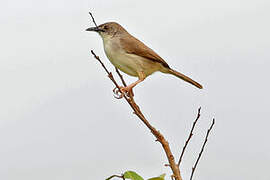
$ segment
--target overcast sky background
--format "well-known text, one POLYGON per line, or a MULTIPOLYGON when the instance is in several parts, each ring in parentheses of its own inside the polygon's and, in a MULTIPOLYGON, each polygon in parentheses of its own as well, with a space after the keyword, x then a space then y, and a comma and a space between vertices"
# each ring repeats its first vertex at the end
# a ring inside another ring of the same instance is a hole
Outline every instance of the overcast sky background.
MULTIPOLYGON (((113 70, 103 51, 101 38, 95 33, 86 32, 85 29, 93 25, 87 11, 92 11, 98 24, 110 21, 117 21, 131 33, 157 52, 172 67, 200 82, 205 88, 200 90, 172 76, 156 73, 134 89, 137 102, 151 123, 166 136, 177 159, 196 115, 198 107, 202 107, 200 119, 195 130, 195 134, 188 148, 181 167, 183 179, 189 179, 191 168, 195 161, 212 118, 216 117, 216 124, 210 136, 205 151, 196 171, 194 179, 207 180, 225 180, 229 179, 246 180, 270 180, 269 167, 270 158, 269 127, 270 87, 269 82, 270 52, 270 2, 266 0, 224 0, 162 1, 90 0, 86 1, 54 0, 2 0, 0 4, 1 41, 0 66, 0 180, 76 180, 103 179, 113 174, 120 174, 127 170, 134 170, 147 179, 167 172, 167 180, 171 173, 169 168, 163 166, 167 161, 160 144, 156 142, 149 130, 135 117, 125 101, 114 99, 112 91, 114 87, 100 66, 90 53, 90 49, 94 50, 108 67, 113 70)), ((133 82, 136 78, 129 78, 125 75, 128 83, 133 82)))

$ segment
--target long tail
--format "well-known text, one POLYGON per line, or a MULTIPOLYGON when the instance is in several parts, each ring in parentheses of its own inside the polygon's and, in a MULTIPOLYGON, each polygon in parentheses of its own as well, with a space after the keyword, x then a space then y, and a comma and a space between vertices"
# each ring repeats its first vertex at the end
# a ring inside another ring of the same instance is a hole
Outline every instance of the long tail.
POLYGON ((173 75, 191 84, 195 86, 200 89, 204 88, 202 86, 202 85, 188 77, 183 74, 172 69, 168 69, 168 73, 173 75))

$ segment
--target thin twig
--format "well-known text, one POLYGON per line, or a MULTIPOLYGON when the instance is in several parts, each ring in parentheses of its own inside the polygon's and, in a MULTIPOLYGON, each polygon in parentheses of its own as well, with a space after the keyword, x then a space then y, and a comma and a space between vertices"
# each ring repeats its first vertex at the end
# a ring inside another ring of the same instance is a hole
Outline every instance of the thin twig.
POLYGON ((195 163, 194 167, 192 167, 192 172, 191 173, 190 180, 192 180, 193 176, 194 173, 198 163, 200 159, 203 152, 205 146, 208 139, 209 134, 211 130, 215 123, 215 119, 214 118, 210 127, 207 131, 207 133, 205 139, 205 140, 202 147, 198 157, 195 163))
POLYGON ((91 52, 94 56, 99 62, 105 70, 109 76, 110 73, 106 67, 105 67, 104 63, 100 60, 99 56, 96 55, 92 49, 91 52))
POLYGON ((91 16, 92 20, 96 27, 98 27, 93 16, 91 12, 89 12, 90 16, 91 16))
MULTIPOLYGON (((173 173, 174 178, 177 180, 182 180, 180 173, 179 167, 177 165, 175 161, 168 142, 161 133, 152 126, 146 119, 141 111, 139 107, 135 102, 133 98, 128 98, 124 93, 123 96, 133 110, 134 110, 134 114, 136 114, 146 126, 150 129, 152 133, 157 139, 161 144, 165 152, 170 165, 170 167, 173 173)), ((101 61, 99 57, 91 50, 91 52, 94 56, 101 64, 103 68, 104 68, 108 75, 108 76, 119 90, 120 90, 120 86, 118 84, 115 80, 111 72, 109 72, 105 66, 101 61)))
MULTIPOLYGON (((118 85, 118 84, 114 78, 111 72, 110 73, 106 67, 105 67, 104 63, 100 60, 99 56, 96 55, 92 49, 91 52, 93 55, 99 62, 102 66, 104 70, 105 70, 108 75, 108 76, 114 84, 119 91, 120 92, 121 92, 120 85, 118 85)), ((122 92, 122 97, 124 97, 128 102, 128 97, 123 93, 122 92)))
POLYGON ((115 67, 115 69, 121 80, 123 85, 126 87, 127 85, 123 78, 123 75, 119 72, 118 68, 115 67))
MULTIPOLYGON (((118 69, 118 68, 115 67, 116 72, 120 78, 123 85, 123 86, 127 87, 127 85, 123 77, 123 76, 118 69)), ((133 94, 133 89, 131 89, 131 90, 128 94, 129 98, 133 101, 134 93, 133 94)))
POLYGON ((200 117, 200 113, 201 107, 198 109, 198 113, 196 118, 194 122, 193 123, 189 136, 187 140, 186 141, 181 153, 177 166, 178 165, 179 167, 182 160, 185 150, 189 142, 193 135, 193 131, 195 126, 197 122, 200 117))
POLYGON ((124 176, 123 175, 119 176, 121 175, 113 175, 105 179, 108 180, 109 180, 115 177, 121 178, 121 179, 125 180, 124 176))

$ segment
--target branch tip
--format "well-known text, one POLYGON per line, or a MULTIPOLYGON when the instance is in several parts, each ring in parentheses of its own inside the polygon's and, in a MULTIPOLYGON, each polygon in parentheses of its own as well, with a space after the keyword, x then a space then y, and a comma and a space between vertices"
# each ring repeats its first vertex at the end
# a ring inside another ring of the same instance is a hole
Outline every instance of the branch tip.
POLYGON ((97 25, 93 16, 91 12, 89 12, 90 17, 91 15, 92 20, 96 27, 97 27, 97 25))
POLYGON ((193 135, 193 131, 197 122, 200 117, 200 115, 201 107, 198 108, 197 116, 194 122, 193 123, 192 127, 190 131, 190 133, 187 140, 186 141, 181 153, 179 160, 177 166, 178 164, 178 168, 180 165, 185 152, 187 146, 189 142, 193 135))
POLYGON ((210 133, 210 132, 212 129, 215 123, 215 119, 213 118, 210 128, 207 130, 207 133, 203 144, 201 150, 197 159, 193 167, 192 168, 191 177, 190 175, 190 180, 192 180, 194 172, 195 172, 197 165, 199 161, 204 150, 204 148, 208 139, 208 137, 210 133))

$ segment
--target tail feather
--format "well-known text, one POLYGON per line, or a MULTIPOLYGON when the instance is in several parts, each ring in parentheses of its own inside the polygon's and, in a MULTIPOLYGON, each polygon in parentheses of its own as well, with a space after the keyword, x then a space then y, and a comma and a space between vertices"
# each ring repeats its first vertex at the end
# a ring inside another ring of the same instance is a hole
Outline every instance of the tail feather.
POLYGON ((168 73, 173 75, 191 84, 197 87, 197 88, 202 89, 203 87, 202 85, 188 77, 183 74, 172 69, 169 69, 168 73))

